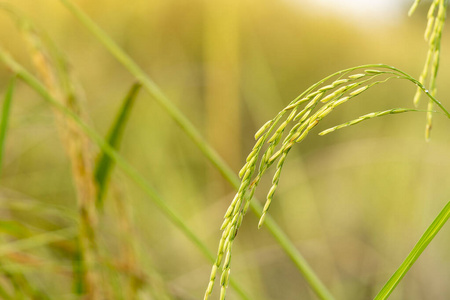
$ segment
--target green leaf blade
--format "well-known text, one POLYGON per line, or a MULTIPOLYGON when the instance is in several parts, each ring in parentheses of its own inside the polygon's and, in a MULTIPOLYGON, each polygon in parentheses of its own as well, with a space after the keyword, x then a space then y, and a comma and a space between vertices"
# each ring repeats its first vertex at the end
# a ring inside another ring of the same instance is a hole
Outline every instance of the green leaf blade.
POLYGON ((448 202, 422 236, 414 247, 400 266, 391 277, 388 281, 383 287, 374 299, 375 300, 382 300, 387 299, 394 290, 422 253, 434 238, 450 217, 450 202, 448 202))
MULTIPOLYGON (((119 146, 123 132, 129 117, 132 108, 139 91, 141 87, 141 83, 135 83, 130 89, 124 100, 122 105, 111 127, 106 140, 111 147, 117 150, 119 146)), ((109 182, 109 176, 114 166, 114 161, 104 150, 100 154, 96 164, 94 176, 98 186, 97 197, 97 207, 103 207, 103 201, 109 182)))

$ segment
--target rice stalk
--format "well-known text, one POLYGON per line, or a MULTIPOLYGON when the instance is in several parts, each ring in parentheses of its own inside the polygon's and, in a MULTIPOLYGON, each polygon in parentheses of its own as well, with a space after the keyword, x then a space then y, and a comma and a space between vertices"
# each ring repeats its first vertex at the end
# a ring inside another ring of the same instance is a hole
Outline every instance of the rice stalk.
MULTIPOLYGON (((446 18, 446 13, 448 4, 448 0, 433 0, 427 14, 427 25, 425 30, 424 37, 428 44, 428 50, 424 66, 419 78, 419 80, 424 86, 427 79, 430 92, 435 98, 437 93, 437 87, 436 83, 440 60, 441 44, 442 33, 446 18)), ((425 134, 426 140, 429 140, 432 127, 432 118, 433 102, 429 99, 428 106, 427 120, 425 134)), ((418 88, 414 97, 414 103, 417 108, 421 95, 421 90, 418 88)), ((420 2, 416 0, 410 10, 409 15, 412 15, 420 2)))
MULTIPOLYGON (((80 242, 85 274, 82 275, 86 286, 86 297, 93 300, 101 299, 103 294, 101 280, 95 266, 100 260, 97 253, 96 236, 97 218, 95 209, 96 191, 93 176, 93 159, 91 153, 91 146, 89 140, 83 132, 77 127, 75 123, 64 115, 55 110, 60 137, 69 157, 71 164, 79 211, 80 223, 80 242)), ((39 32, 31 22, 9 6, 3 5, 0 7, 7 12, 16 22, 29 46, 29 52, 35 68, 53 97, 70 110, 85 119, 85 115, 76 95, 65 62, 53 52, 41 37, 39 32)))
MULTIPOLYGON (((88 140, 72 121, 67 119, 58 112, 56 112, 62 140, 71 161, 73 176, 77 194, 80 220, 80 241, 83 258, 82 262, 86 265, 84 277, 88 299, 101 299, 103 294, 100 281, 101 280, 95 266, 101 260, 98 258, 96 236, 97 218, 95 210, 96 191, 93 179, 93 160, 90 150, 90 144, 88 140)), ((35 54, 34 60, 37 68, 48 87, 53 93, 56 99, 60 99, 65 106, 78 114, 83 115, 81 107, 73 95, 64 94, 55 83, 53 77, 51 67, 45 59, 43 53, 38 50, 35 54)))
MULTIPOLYGON (((277 165, 258 226, 261 227, 271 204, 279 182, 283 165, 289 152, 293 145, 304 140, 311 130, 325 117, 338 106, 360 95, 372 87, 394 78, 408 80, 425 92, 429 98, 439 106, 450 119, 450 114, 424 87, 421 83, 405 73, 393 67, 379 64, 381 65, 367 65, 351 68, 337 72, 316 83, 295 99, 282 110, 271 120, 264 124, 255 136, 257 140, 243 167, 239 173, 241 180, 241 184, 235 196, 227 210, 221 227, 222 235, 220 240, 215 263, 212 268, 209 283, 204 295, 205 300, 211 295, 215 280, 220 268, 221 276, 220 282, 221 288, 220 299, 225 299, 227 287, 231 269, 231 257, 233 243, 257 186, 263 175, 275 161, 278 161, 277 165), (315 113, 314 111, 323 98, 325 103, 315 113), (291 128, 280 145, 284 132, 287 130, 289 124, 291 128), (365 73, 349 74, 357 70, 364 70, 365 73), (330 84, 324 86, 324 82, 334 79, 330 84), (291 113, 282 121, 287 112, 291 113), (267 148, 263 153, 263 147, 267 144, 267 148), (307 102, 303 108, 299 107, 307 102), (259 167, 256 166, 259 159, 259 167)), ((357 123, 370 118, 383 115, 411 111, 403 109, 393 109, 384 112, 374 113, 364 116, 351 123, 357 123)))

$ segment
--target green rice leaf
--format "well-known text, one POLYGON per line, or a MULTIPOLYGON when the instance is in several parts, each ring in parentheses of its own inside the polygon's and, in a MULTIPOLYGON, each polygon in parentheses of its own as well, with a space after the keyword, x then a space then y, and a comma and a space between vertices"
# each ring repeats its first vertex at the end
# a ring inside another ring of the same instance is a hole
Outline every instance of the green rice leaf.
POLYGON ((382 300, 387 299, 399 283, 429 244, 434 238, 440 230, 446 223, 450 217, 450 202, 448 202, 422 236, 406 258, 374 299, 375 300, 382 300))
MULTIPOLYGON (((115 120, 111 127, 106 140, 111 147, 117 150, 119 146, 124 128, 126 124, 135 99, 142 84, 134 83, 126 96, 115 120)), ((102 151, 100 154, 96 164, 94 175, 98 186, 97 197, 97 207, 101 208, 103 205, 103 201, 109 182, 109 176, 114 166, 114 161, 106 152, 102 151)))

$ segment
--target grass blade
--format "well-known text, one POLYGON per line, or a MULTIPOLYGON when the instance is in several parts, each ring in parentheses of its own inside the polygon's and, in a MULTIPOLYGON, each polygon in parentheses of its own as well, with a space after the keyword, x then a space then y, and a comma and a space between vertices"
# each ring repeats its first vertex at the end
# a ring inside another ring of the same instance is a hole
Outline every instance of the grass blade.
MULTIPOLYGON (((121 137, 136 97, 141 86, 139 83, 135 83, 131 88, 125 98, 122 106, 109 132, 106 140, 111 147, 117 150, 120 142, 121 137)), ((114 166, 114 161, 102 150, 95 167, 94 176, 98 186, 97 195, 97 207, 100 208, 103 206, 103 200, 109 181, 109 176, 114 166)))
POLYGON ((448 202, 422 236, 406 258, 400 266, 384 286, 374 299, 379 300, 387 299, 401 280, 433 239, 448 220, 450 216, 450 202, 448 202))
MULTIPOLYGON (((180 127, 206 157, 232 186, 237 190, 240 185, 240 181, 233 171, 223 160, 217 153, 205 140, 194 126, 184 115, 165 95, 159 88, 131 58, 104 32, 83 12, 68 0, 60 0, 79 20, 107 49, 135 78, 141 82, 143 86, 152 96, 166 111, 169 115, 180 127)), ((304 260, 302 256, 293 244, 287 237, 275 221, 271 219, 271 222, 264 223, 269 231, 279 243, 283 250, 292 260, 302 274, 304 270, 308 270, 308 274, 313 277, 305 277, 306 280, 317 295, 322 299, 332 299, 330 292, 325 287, 313 270, 309 266, 304 264, 304 260), (274 234, 282 233, 282 236, 275 236, 274 234), (284 239, 284 244, 279 242, 284 239), (314 287, 320 287, 319 291, 314 287), (297 252, 294 256, 292 251, 297 252)), ((251 210, 260 218, 262 207, 255 201, 250 203, 251 210)))
POLYGON ((3 159, 4 148, 9 117, 11 104, 14 90, 15 86, 15 77, 13 77, 10 81, 5 96, 3 105, 1 118, 0 125, 0 172, 2 171, 1 170, 3 159))

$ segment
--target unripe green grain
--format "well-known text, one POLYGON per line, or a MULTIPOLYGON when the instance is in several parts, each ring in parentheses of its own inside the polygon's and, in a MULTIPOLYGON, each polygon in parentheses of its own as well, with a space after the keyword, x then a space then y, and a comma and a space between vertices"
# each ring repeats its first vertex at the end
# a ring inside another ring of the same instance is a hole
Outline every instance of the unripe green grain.
POLYGON ((350 99, 350 97, 348 96, 341 98, 335 101, 331 104, 333 106, 331 107, 335 107, 344 103, 350 99))
POLYGON ((290 114, 286 120, 286 123, 290 123, 296 115, 297 111, 297 108, 295 108, 290 114))
POLYGON ((256 140, 271 126, 273 121, 271 120, 270 120, 264 124, 256 133, 255 136, 255 140, 256 140))
POLYGON ((306 109, 303 110, 296 115, 293 120, 296 121, 301 118, 301 119, 300 123, 301 122, 305 119, 303 118, 307 118, 311 111, 312 110, 304 110, 306 109))
POLYGON ((321 99, 321 102, 324 103, 325 103, 333 99, 337 96, 336 92, 334 92, 321 99))
POLYGON ((325 92, 334 88, 335 86, 332 84, 325 86, 319 89, 319 92, 325 92))
POLYGON ((339 86, 340 85, 349 81, 349 79, 339 79, 341 80, 337 80, 332 83, 332 86, 335 87, 339 86))
POLYGON ((409 16, 411 16, 415 11, 421 0, 415 0, 415 1, 411 7, 408 13, 409 16))
POLYGON ((368 74, 382 74, 386 72, 384 71, 372 69, 367 69, 364 71, 368 74))
POLYGON ((351 79, 358 79, 366 76, 366 74, 364 74, 358 73, 360 74, 355 74, 347 76, 351 79))
POLYGON ((439 0, 433 0, 432 4, 431 4, 427 14, 427 18, 430 18, 434 16, 435 12, 436 9, 438 4, 441 1, 439 0))
POLYGON ((308 132, 309 131, 303 131, 299 137, 297 138, 296 143, 300 142, 301 141, 307 136, 308 132))
POLYGON ((430 38, 430 36, 433 29, 433 26, 435 19, 434 17, 430 17, 429 19, 428 17, 427 26, 424 34, 424 38, 427 42, 430 38))
MULTIPOLYGON (((226 288, 228 284, 229 275, 230 273, 230 269, 225 270, 222 274, 221 278, 221 282, 222 288, 226 289, 226 288)), ((223 292, 225 291, 224 289, 223 292)), ((225 298, 224 296, 223 298, 225 298)))
POLYGON ((353 97, 356 96, 360 94, 369 88, 369 86, 366 86, 362 87, 350 93, 348 94, 353 97))

